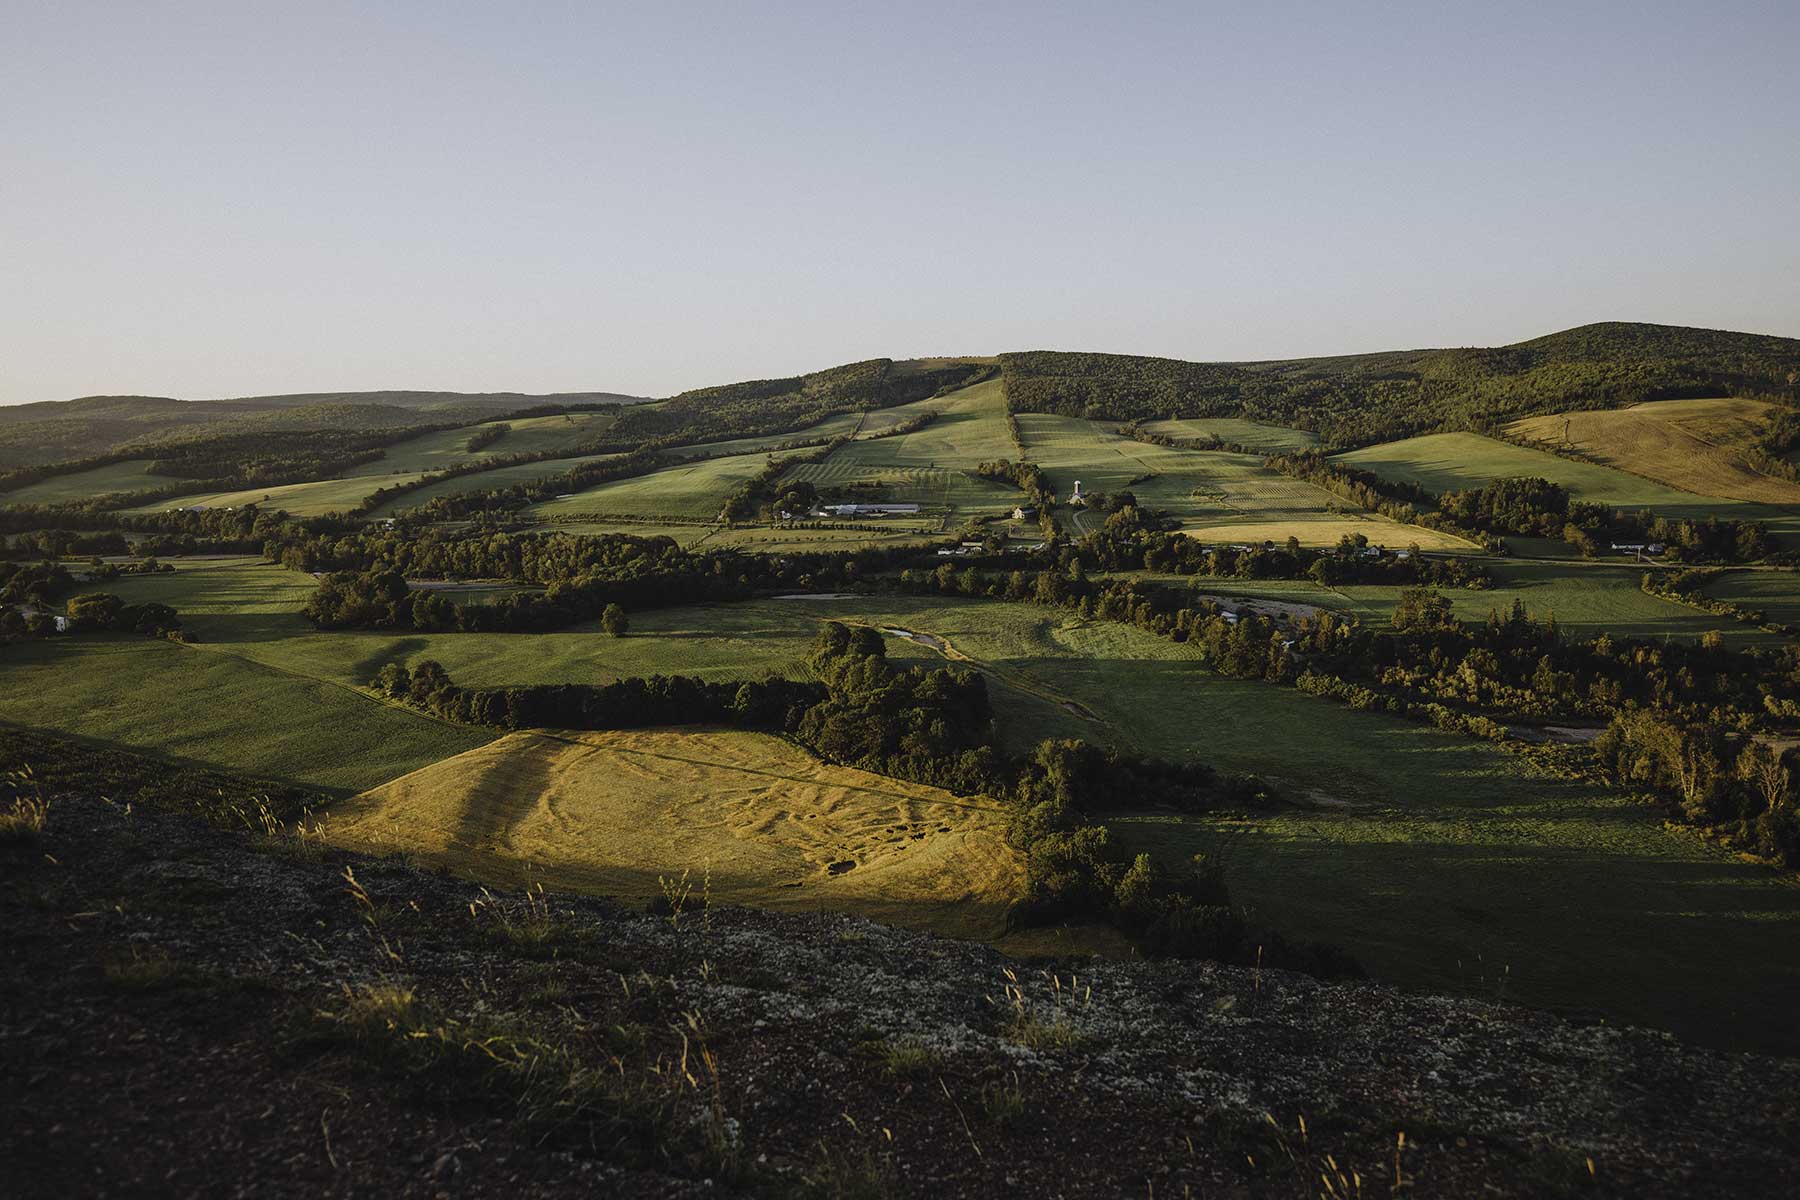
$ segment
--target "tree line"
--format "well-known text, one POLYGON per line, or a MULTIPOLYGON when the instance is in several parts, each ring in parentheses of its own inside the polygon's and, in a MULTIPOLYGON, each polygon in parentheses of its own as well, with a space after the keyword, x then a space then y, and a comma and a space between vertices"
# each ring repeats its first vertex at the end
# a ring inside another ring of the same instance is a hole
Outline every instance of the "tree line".
POLYGON ((1250 961, 1260 948, 1265 963, 1329 975, 1360 975, 1354 960, 1330 947, 1292 942, 1254 925, 1210 868, 1171 871, 1146 854, 1126 860, 1096 814, 1167 805, 1193 812, 1268 800, 1258 784, 1195 764, 1134 758, 1077 741, 1046 741, 1025 757, 1009 757, 996 747, 985 682, 978 673, 957 667, 898 667, 886 660, 884 639, 875 629, 826 622, 806 659, 818 682, 776 680, 712 683, 692 678, 660 676, 596 684, 469 689, 457 686, 438 663, 388 664, 376 675, 375 690, 450 719, 509 728, 540 727, 594 729, 718 723, 785 734, 827 760, 968 794, 989 794, 1008 806, 1008 837, 1027 860, 1027 893, 1011 915, 1020 925, 1075 919, 1106 919, 1121 928, 1146 952, 1250 961))

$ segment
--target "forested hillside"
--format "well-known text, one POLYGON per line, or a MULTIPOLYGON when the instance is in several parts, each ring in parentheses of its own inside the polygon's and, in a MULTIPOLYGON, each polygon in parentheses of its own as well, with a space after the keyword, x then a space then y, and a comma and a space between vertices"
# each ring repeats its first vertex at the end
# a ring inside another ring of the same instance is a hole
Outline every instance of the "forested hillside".
POLYGON ((635 402, 640 398, 605 392, 547 394, 386 391, 297 394, 200 401, 151 396, 95 396, 0 407, 0 469, 51 462, 93 458, 166 440, 298 430, 396 429, 469 423, 541 405, 578 406, 635 402))
POLYGON ((1114 420, 1233 416, 1308 429, 1338 446, 1353 446, 1434 430, 1485 429, 1521 415, 1562 409, 1607 408, 1649 400, 1726 395, 1793 399, 1800 374, 1800 339, 1646 324, 1602 322, 1503 347, 1399 351, 1342 357, 1239 363, 1202 363, 1121 355, 1040 351, 1000 355, 1012 410, 1114 420))

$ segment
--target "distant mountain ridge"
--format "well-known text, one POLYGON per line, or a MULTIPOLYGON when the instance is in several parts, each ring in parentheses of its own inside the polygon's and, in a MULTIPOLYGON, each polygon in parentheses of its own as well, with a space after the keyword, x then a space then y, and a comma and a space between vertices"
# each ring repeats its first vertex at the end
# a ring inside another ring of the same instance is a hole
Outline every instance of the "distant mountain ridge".
POLYGON ((536 394, 388 390, 384 391, 306 393, 191 401, 159 396, 101 395, 0 407, 0 469, 41 461, 78 459, 197 434, 226 434, 323 429, 379 429, 479 422, 502 414, 542 405, 638 404, 647 398, 608 392, 536 394))
POLYGON ((1731 395, 1800 403, 1800 339, 1690 327, 1603 321, 1503 346, 1399 350, 1312 358, 1204 362, 1131 355, 1043 350, 1006 353, 991 359, 866 360, 790 378, 746 381, 694 389, 660 401, 610 392, 482 393, 401 390, 299 393, 189 401, 167 397, 101 395, 0 407, 0 469, 29 463, 83 459, 175 437, 316 429, 394 429, 475 422, 536 405, 641 404, 610 431, 617 448, 653 440, 691 440, 705 429, 720 436, 793 430, 839 411, 896 404, 1000 370, 1011 410, 1119 421, 1231 416, 1308 430, 1341 448, 1442 430, 1490 430, 1519 417, 1564 410, 1612 408, 1649 400, 1731 395))

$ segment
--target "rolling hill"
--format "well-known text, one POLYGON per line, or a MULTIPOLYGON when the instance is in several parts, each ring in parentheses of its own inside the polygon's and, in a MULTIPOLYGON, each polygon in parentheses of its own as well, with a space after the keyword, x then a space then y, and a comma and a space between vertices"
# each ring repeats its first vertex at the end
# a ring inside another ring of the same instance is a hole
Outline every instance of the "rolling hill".
POLYGON ((1002 354, 1000 360, 1013 410, 1115 420, 1234 416, 1311 431, 1344 448, 1429 431, 1476 428, 1538 412, 1610 408, 1652 400, 1749 395, 1792 399, 1800 371, 1800 339, 1659 325, 1612 322, 1580 327, 1502 347, 1411 350, 1326 358, 1206 363, 1122 355, 1042 351, 1002 354))

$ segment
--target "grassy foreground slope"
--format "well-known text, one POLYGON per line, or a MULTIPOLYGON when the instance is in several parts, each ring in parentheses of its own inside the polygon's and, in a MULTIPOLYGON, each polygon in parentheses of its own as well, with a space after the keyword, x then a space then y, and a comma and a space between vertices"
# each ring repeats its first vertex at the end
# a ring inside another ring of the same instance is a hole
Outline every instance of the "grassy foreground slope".
POLYGON ((1800 484, 1758 471, 1745 455, 1752 449, 1769 417, 1780 409, 1766 401, 1744 398, 1713 398, 1649 402, 1622 409, 1542 415, 1515 422, 1506 428, 1511 435, 1551 447, 1566 446, 1606 464, 1694 493, 1755 503, 1800 504, 1800 484))
POLYGON ((539 880, 551 886, 639 898, 663 895, 658 878, 688 876, 696 910, 705 889, 714 903, 745 903, 767 908, 850 911, 890 923, 957 936, 993 939, 1003 933, 1006 909, 1022 893, 1024 863, 1006 842, 1002 806, 820 762, 775 736, 735 731, 519 732, 331 807, 327 837, 350 848, 397 849, 484 879, 539 880))

